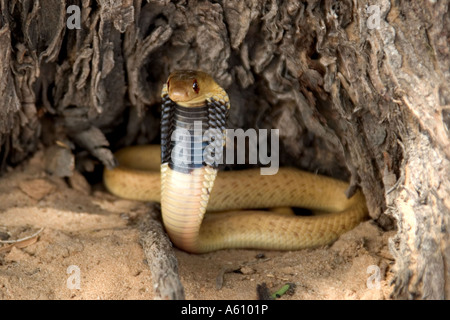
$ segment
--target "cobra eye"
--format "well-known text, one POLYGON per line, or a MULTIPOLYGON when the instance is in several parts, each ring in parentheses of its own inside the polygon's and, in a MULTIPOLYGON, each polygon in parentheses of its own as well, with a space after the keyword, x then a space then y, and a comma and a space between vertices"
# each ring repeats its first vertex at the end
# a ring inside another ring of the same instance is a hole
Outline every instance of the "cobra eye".
POLYGON ((195 92, 196 93, 198 94, 200 88, 199 87, 198 83, 196 79, 195 80, 194 78, 192 87, 195 92))

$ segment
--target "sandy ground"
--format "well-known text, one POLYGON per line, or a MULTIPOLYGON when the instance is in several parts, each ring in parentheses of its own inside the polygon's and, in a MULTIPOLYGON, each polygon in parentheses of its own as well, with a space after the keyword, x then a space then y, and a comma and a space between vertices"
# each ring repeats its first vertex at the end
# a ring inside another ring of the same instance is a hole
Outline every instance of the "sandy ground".
MULTIPOLYGON (((29 161, 0 177, 0 274, 0 299, 154 299, 151 275, 139 242, 139 232, 135 222, 137 217, 147 211, 146 204, 117 198, 109 194, 100 186, 92 188, 79 173, 69 180, 48 177, 43 169, 43 159, 41 151, 29 161), (11 245, 6 241, 26 238, 30 239, 11 245)), ((272 294, 287 283, 295 284, 294 288, 280 298, 293 300, 306 299, 389 299, 392 259, 387 246, 388 238, 393 236, 393 232, 383 233, 370 220, 343 236, 330 247, 290 252, 243 250, 224 250, 208 254, 194 255, 177 250, 180 273, 187 299, 257 299, 256 286, 265 283, 272 294)))

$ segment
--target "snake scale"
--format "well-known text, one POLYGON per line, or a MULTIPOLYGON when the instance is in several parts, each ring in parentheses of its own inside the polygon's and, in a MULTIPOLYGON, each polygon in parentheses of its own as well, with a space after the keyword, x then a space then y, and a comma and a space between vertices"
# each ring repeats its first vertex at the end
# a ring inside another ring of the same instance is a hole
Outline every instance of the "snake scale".
POLYGON ((115 169, 104 171, 104 184, 110 192, 120 197, 135 200, 160 202, 164 226, 172 242, 180 249, 194 253, 202 253, 227 248, 240 248, 293 250, 329 244, 364 220, 368 213, 363 193, 359 190, 349 199, 344 195, 349 183, 306 172, 293 168, 280 168, 276 175, 261 175, 258 169, 227 171, 218 171, 216 166, 196 161, 189 163, 181 161, 174 150, 177 146, 172 137, 177 128, 181 128, 192 134, 193 121, 202 121, 203 130, 213 126, 223 131, 230 103, 226 92, 208 74, 198 71, 176 71, 170 75, 162 91, 161 146, 155 145, 133 146, 118 151, 115 155, 119 164, 115 169), (283 207, 303 207, 322 213, 314 216, 296 216, 290 211, 262 209, 283 207))

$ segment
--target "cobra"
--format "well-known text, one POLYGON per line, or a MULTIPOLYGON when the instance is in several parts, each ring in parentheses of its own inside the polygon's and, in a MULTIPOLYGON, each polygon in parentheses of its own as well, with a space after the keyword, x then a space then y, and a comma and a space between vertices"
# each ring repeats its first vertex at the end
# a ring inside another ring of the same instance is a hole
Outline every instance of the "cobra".
POLYGON ((161 146, 153 145, 134 146, 120 150, 115 154, 119 164, 115 169, 104 171, 104 184, 110 192, 120 197, 135 200, 160 202, 163 222, 170 239, 180 249, 194 253, 202 253, 227 248, 294 250, 330 244, 342 234, 353 228, 366 218, 368 213, 364 196, 359 189, 350 199, 344 195, 349 186, 346 182, 292 168, 280 168, 276 175, 261 175, 259 169, 228 171, 218 171, 217 166, 195 161, 186 163, 177 158, 172 139, 175 130, 181 128, 191 133, 194 121, 202 121, 205 130, 213 126, 222 131, 225 127, 226 114, 230 106, 228 95, 208 74, 198 71, 178 71, 171 74, 162 90, 161 146), (290 211, 262 209, 283 207, 302 207, 321 213, 313 216, 296 216, 290 211))

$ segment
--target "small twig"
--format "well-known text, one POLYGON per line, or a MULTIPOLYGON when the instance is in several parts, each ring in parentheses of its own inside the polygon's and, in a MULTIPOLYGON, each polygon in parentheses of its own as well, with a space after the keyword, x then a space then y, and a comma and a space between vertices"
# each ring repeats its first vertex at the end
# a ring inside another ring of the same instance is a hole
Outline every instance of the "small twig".
POLYGON ((37 241, 39 234, 43 231, 44 227, 38 230, 38 231, 31 235, 20 239, 12 240, 0 240, 0 243, 4 244, 8 244, 0 248, 0 253, 4 253, 9 251, 14 247, 19 248, 23 248, 35 243, 37 241))
POLYGON ((181 283, 178 272, 178 263, 173 250, 172 244, 164 231, 161 223, 156 214, 155 208, 148 213, 142 219, 140 226, 140 242, 143 248, 152 276, 154 286, 154 290, 156 299, 169 300, 185 300, 184 288, 181 283))
POLYGON ((224 277, 226 273, 230 273, 236 270, 236 268, 227 267, 223 267, 219 272, 219 273, 216 278, 216 288, 217 290, 221 290, 223 286, 224 278, 224 277))

